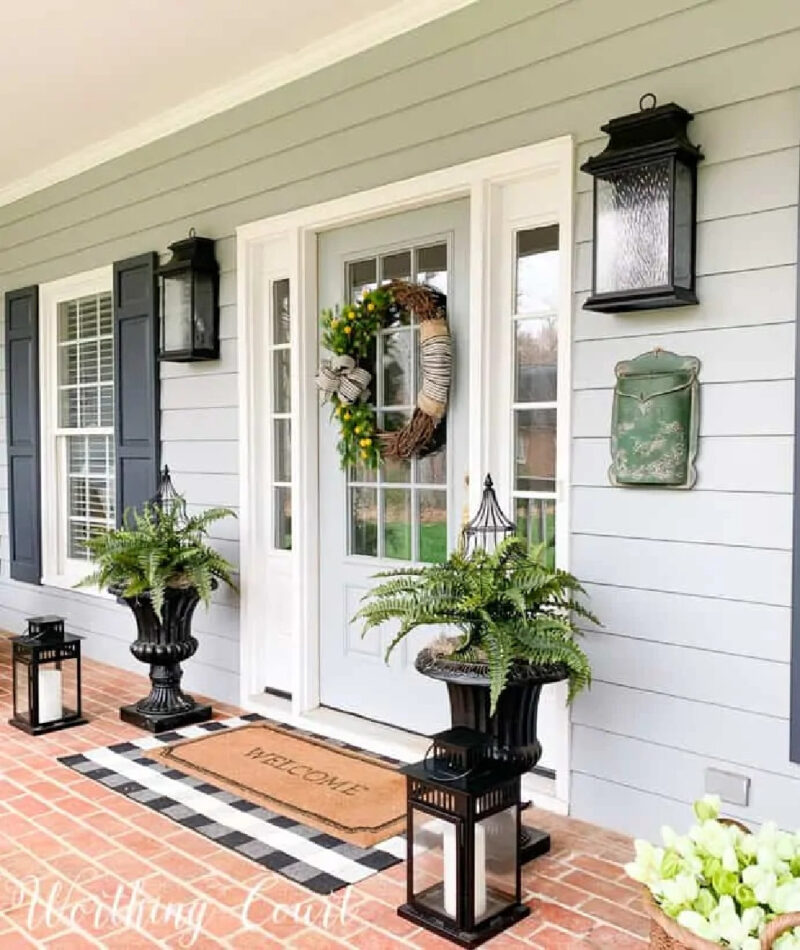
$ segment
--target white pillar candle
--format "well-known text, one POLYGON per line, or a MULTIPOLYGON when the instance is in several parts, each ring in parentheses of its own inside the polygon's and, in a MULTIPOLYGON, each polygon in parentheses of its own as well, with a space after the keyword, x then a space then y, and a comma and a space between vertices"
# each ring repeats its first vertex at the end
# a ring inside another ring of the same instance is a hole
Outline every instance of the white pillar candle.
MULTIPOLYGON (((457 917, 457 852, 456 825, 444 822, 443 835, 444 869, 444 903, 445 913, 452 918, 457 917)), ((486 857, 486 843, 485 828, 478 824, 475 828, 474 879, 474 903, 476 922, 486 914, 487 906, 486 857)))
POLYGON ((39 703, 39 724, 60 720, 63 716, 62 679, 62 673, 58 670, 47 670, 43 669, 39 671, 38 681, 39 703))

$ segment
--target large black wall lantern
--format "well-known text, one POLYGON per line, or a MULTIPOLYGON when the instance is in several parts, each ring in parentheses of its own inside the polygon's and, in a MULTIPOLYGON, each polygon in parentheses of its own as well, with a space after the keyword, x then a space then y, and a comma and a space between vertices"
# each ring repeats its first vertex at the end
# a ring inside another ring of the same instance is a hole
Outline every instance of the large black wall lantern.
POLYGON ((594 177, 594 228, 592 293, 583 307, 609 313, 690 305, 698 302, 695 289, 697 163, 703 158, 700 148, 689 142, 687 127, 694 115, 674 103, 656 107, 656 97, 649 93, 641 98, 639 112, 610 120, 601 129, 610 136, 604 152, 585 161, 581 169, 594 177))
POLYGON ((219 359, 219 267, 215 257, 213 240, 196 236, 192 228, 188 238, 171 244, 172 258, 158 268, 161 322, 160 360, 173 362, 187 362, 219 359))

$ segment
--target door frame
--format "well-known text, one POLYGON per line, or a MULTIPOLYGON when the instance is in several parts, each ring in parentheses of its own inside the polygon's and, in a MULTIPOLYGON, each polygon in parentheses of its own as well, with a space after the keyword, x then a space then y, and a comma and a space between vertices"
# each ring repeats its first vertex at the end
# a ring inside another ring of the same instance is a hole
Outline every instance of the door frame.
MULTIPOLYGON (((503 186, 544 177, 552 178, 561 237, 560 330, 565 341, 559 363, 560 388, 559 467, 560 494, 557 545, 559 566, 569 567, 569 468, 570 372, 573 248, 574 145, 571 135, 457 165, 267 218, 237 228, 237 284, 240 492, 241 617, 240 622, 240 702, 245 708, 259 709, 265 664, 269 662, 264 619, 273 616, 263 572, 271 572, 291 590, 291 618, 286 647, 291 653, 291 716, 298 720, 319 707, 318 395, 314 381, 318 358, 317 239, 319 232, 460 197, 470 200, 468 410, 470 437, 468 456, 470 511, 479 503, 482 478, 490 462, 491 378, 510 371, 510 352, 491 362, 490 312, 498 271, 512 263, 500 260, 499 199, 503 186), (268 404, 264 356, 268 323, 263 314, 265 281, 289 277, 293 336, 291 354, 293 551, 274 551, 270 509, 264 498, 273 447, 264 421, 268 404)), ((562 744, 553 757, 557 764, 556 797, 562 804, 569 801, 569 715, 565 713, 562 744)), ((510 495, 510 482, 497 485, 502 499, 510 495)))

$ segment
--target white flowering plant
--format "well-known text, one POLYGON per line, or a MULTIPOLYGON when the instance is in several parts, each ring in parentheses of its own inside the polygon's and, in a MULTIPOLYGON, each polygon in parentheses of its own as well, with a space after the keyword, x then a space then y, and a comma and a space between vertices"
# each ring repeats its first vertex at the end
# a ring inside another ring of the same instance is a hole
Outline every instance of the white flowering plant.
MULTIPOLYGON (((641 840, 635 842, 636 859, 624 868, 630 877, 647 887, 661 910, 685 929, 710 942, 737 950, 760 950, 760 937, 769 923, 779 915, 800 911, 800 831, 793 833, 782 831, 773 823, 767 823, 756 833, 719 821, 720 799, 715 796, 707 796, 693 805, 697 823, 683 836, 668 827, 662 827, 663 847, 641 840)), ((800 926, 781 934, 772 945, 777 950, 800 950, 800 926)))

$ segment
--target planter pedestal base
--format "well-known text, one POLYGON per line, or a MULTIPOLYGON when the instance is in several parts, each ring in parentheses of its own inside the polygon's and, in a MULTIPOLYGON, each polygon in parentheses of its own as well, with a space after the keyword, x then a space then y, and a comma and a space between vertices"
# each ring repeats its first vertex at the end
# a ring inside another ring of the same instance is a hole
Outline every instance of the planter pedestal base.
POLYGON ((196 704, 191 708, 177 712, 157 714, 142 712, 136 703, 120 707, 120 719, 125 722, 156 734, 170 731, 187 726, 208 721, 212 718, 213 712, 211 705, 196 704))
POLYGON ((520 863, 524 865, 530 861, 549 852, 551 848, 551 841, 550 834, 543 830, 529 826, 524 826, 520 835, 520 863))

